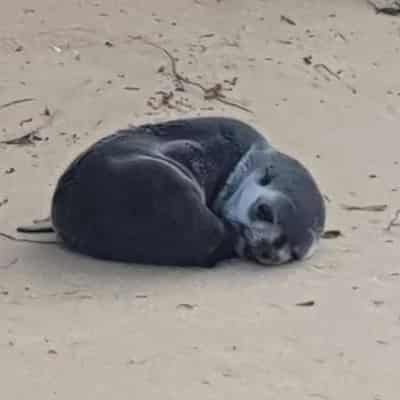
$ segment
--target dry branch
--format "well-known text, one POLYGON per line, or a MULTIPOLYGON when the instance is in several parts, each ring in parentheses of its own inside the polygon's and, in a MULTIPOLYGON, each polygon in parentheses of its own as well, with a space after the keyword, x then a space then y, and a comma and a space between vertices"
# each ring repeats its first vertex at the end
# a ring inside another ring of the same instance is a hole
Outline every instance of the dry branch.
POLYGON ((165 48, 157 44, 145 39, 141 38, 142 41, 147 44, 160 50, 169 58, 171 65, 171 71, 177 85, 177 90, 184 91, 184 84, 190 85, 199 89, 203 92, 204 98, 206 100, 216 100, 222 103, 239 109, 246 112, 253 113, 250 109, 231 100, 226 99, 225 95, 222 92, 222 85, 218 83, 211 87, 207 88, 200 83, 193 80, 181 74, 177 69, 177 63, 175 57, 165 48))

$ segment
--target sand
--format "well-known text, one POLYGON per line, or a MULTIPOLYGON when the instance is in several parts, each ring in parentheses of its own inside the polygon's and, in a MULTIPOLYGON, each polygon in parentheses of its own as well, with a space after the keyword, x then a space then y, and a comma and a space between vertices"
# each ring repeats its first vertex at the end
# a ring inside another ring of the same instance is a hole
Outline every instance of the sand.
POLYGON ((400 346, 400 227, 384 230, 400 204, 400 73, 400 18, 377 13, 365 0, 320 1, 160 0, 70 0, 2 0, 0 17, 0 140, 7 140, 31 133, 31 145, 0 144, 0 230, 15 235, 15 226, 48 215, 50 198, 58 175, 74 156, 97 139, 127 125, 193 115, 222 115, 240 118, 262 130, 275 145, 303 161, 311 169, 327 198, 328 216, 327 229, 339 229, 343 236, 323 241, 317 254, 307 261, 277 268, 266 268, 242 261, 228 261, 211 270, 126 265, 97 261, 69 252, 57 246, 16 243, 0 237, 0 398, 9 400, 78 399, 260 399, 385 400, 398 399, 400 346), (184 83, 185 91, 176 91, 170 61, 162 49, 147 44, 148 40, 163 47, 176 57, 178 72, 207 88, 208 100, 201 89, 184 83), (348 211, 341 206, 388 205, 384 211, 348 211), (229 100, 250 109, 250 113, 214 98, 222 93, 229 100), (20 99, 34 99, 5 107, 1 105, 20 99), (312 301, 308 307, 295 305, 312 301))

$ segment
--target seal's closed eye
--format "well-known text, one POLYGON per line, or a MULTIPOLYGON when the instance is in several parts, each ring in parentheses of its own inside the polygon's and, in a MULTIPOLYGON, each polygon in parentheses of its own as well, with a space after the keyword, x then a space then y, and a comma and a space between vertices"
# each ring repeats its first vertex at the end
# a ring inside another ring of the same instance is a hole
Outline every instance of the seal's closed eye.
POLYGON ((259 184, 262 186, 266 186, 271 182, 272 178, 268 169, 269 168, 266 168, 262 177, 259 181, 259 184))

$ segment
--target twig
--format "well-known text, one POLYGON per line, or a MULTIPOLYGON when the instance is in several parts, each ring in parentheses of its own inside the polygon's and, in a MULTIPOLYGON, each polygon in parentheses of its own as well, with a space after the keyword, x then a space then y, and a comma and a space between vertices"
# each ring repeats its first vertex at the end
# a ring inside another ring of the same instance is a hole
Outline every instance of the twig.
POLYGON ((322 233, 321 237, 324 239, 335 239, 344 235, 342 233, 340 230, 332 229, 334 230, 328 230, 322 233))
POLYGON ((319 69, 324 69, 329 75, 334 76, 336 79, 340 80, 341 79, 339 75, 333 71, 328 67, 324 64, 319 63, 321 64, 316 64, 315 63, 314 68, 318 70, 319 69))
POLYGON ((177 90, 184 91, 184 87, 183 83, 193 86, 200 89, 204 95, 204 99, 209 100, 213 99, 225 104, 239 109, 247 112, 252 113, 252 111, 246 107, 239 104, 231 100, 227 100, 225 96, 221 93, 222 87, 219 83, 210 88, 207 88, 200 83, 192 80, 178 72, 176 60, 174 56, 165 48, 157 44, 143 38, 140 39, 147 44, 160 50, 169 58, 171 65, 171 70, 176 82, 177 86, 177 90))
POLYGON ((33 101, 36 99, 32 98, 22 98, 24 99, 19 99, 6 103, 2 105, 0 105, 0 110, 2 110, 11 106, 27 102, 33 101))
POLYGON ((371 0, 367 0, 370 5, 374 8, 376 13, 384 13, 390 15, 395 16, 400 14, 400 2, 393 1, 392 3, 394 4, 386 6, 383 5, 381 6, 377 4, 373 1, 371 0))
POLYGON ((392 229, 391 228, 398 226, 400 226, 400 209, 399 209, 397 210, 396 211, 394 217, 390 220, 388 225, 387 226, 384 230, 388 232, 392 229))
MULTIPOLYGON (((357 90, 349 84, 345 82, 343 82, 340 76, 340 75, 333 71, 327 66, 325 64, 319 63, 320 64, 315 64, 314 67, 316 70, 316 71, 321 73, 321 69, 322 69, 327 73, 343 83, 353 94, 357 94, 357 90)), ((329 79, 330 78, 326 79, 329 80, 329 79)))
POLYGON ((51 217, 49 216, 44 218, 38 219, 33 220, 33 224, 37 224, 47 222, 51 222, 51 217))
POLYGON ((0 201, 0 207, 8 203, 8 198, 4 198, 4 199, 0 201))
POLYGON ((23 135, 16 138, 2 141, 0 141, 1 144, 14 145, 29 145, 34 144, 34 141, 39 141, 43 139, 41 137, 37 135, 39 129, 35 129, 35 130, 23 135))
POLYGON ((157 44, 152 42, 145 39, 142 39, 144 43, 145 43, 158 49, 164 52, 164 53, 169 59, 171 63, 171 67, 172 73, 177 82, 180 87, 179 89, 184 90, 184 88, 182 82, 183 82, 196 87, 202 90, 202 91, 206 91, 206 88, 199 83, 191 80, 188 78, 180 74, 177 70, 177 65, 175 57, 165 48, 157 44))
POLYGON ((311 307, 315 305, 315 301, 314 300, 310 300, 308 301, 307 301, 296 303, 296 306, 305 307, 311 307))
POLYGON ((13 139, 3 140, 5 141, 0 141, 0 144, 15 145, 32 145, 35 141, 39 141, 43 140, 38 134, 41 130, 46 128, 50 126, 58 113, 57 110, 50 115, 48 115, 45 111, 44 115, 48 116, 45 122, 38 127, 32 130, 28 133, 13 139))
POLYGON ((253 111, 252 111, 248 108, 239 104, 235 103, 232 101, 228 100, 225 98, 220 97, 216 97, 215 100, 216 100, 227 105, 237 108, 249 113, 253 113, 253 111))
POLYGON ((15 258, 13 259, 8 263, 4 265, 0 265, 0 269, 7 269, 14 265, 18 262, 18 258, 15 258))
POLYGON ((344 42, 347 42, 347 38, 340 32, 336 32, 335 35, 336 36, 340 37, 344 42))
POLYGON ((44 241, 34 240, 29 239, 17 238, 9 234, 8 234, 1 232, 0 233, 0 237, 2 237, 12 241, 19 242, 33 243, 40 244, 59 244, 59 242, 54 240, 55 241, 48 240, 44 241))
POLYGON ((387 205, 385 204, 380 204, 378 205, 358 206, 346 205, 342 205, 342 208, 348 211, 358 211, 377 212, 382 212, 386 210, 387 209, 387 205))
POLYGON ((284 15, 281 15, 280 19, 282 23, 283 22, 284 22, 290 25, 296 26, 296 22, 290 18, 284 15))
POLYGON ((29 123, 33 121, 33 118, 27 118, 22 120, 21 120, 19 124, 20 127, 23 127, 24 124, 29 123))

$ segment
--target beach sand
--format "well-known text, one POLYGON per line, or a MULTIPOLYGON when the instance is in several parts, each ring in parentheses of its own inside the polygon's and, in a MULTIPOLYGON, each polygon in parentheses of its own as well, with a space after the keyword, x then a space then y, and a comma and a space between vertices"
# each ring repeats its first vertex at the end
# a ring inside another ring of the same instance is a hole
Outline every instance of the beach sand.
POLYGON ((2 141, 28 135, 21 144, 0 144, 0 231, 15 235, 16 226, 47 215, 57 177, 73 158, 95 140, 127 125, 198 115, 234 116, 253 125, 266 134, 274 145, 301 160, 312 171, 327 199, 327 229, 341 230, 342 237, 322 240, 320 250, 308 261, 270 269, 241 261, 228 261, 213 269, 155 267, 103 262, 71 253, 56 245, 17 243, 0 237, 0 398, 9 400, 80 399, 172 399, 387 400, 398 399, 400 346, 400 226, 384 231, 400 205, 400 18, 377 13, 365 0, 310 1, 214 0, 70 0, 2 0, 0 19, 0 133, 2 141), (184 92, 172 74, 171 61, 164 49, 177 58, 177 72, 204 87, 183 83, 184 92), (343 205, 360 207, 382 205, 382 211, 348 210, 343 205))

